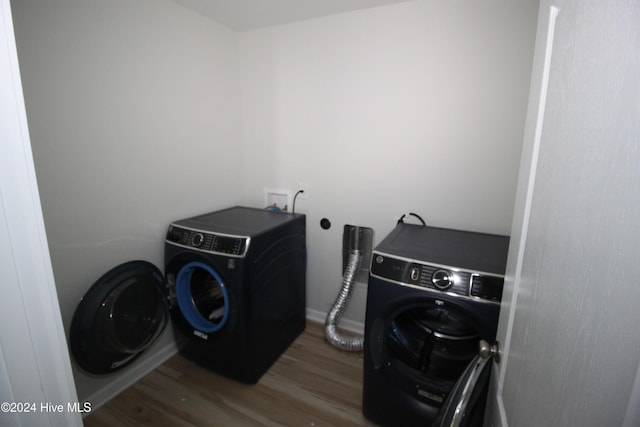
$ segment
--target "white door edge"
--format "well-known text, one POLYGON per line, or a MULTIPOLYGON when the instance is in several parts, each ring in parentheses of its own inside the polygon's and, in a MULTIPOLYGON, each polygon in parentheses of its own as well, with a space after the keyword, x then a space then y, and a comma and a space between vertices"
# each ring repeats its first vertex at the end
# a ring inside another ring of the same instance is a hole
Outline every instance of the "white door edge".
MULTIPOLYGON (((517 304, 521 274, 526 245, 527 234, 534 190, 535 180, 545 112, 553 45, 556 19, 560 11, 558 7, 551 5, 546 18, 548 23, 545 38, 544 56, 542 67, 542 74, 536 111, 534 131, 529 168, 526 178, 526 186, 521 219, 514 218, 514 229, 512 233, 512 239, 515 235, 517 248, 515 250, 515 266, 512 275, 513 288, 508 308, 508 317, 505 334, 501 344, 501 351, 503 357, 496 374, 494 369, 493 378, 496 383, 496 404, 494 408, 498 413, 498 418, 501 427, 508 426, 508 420, 502 393, 504 380, 508 364, 508 358, 513 327, 513 321, 517 304)), ((528 167, 524 163, 520 167, 528 167)))

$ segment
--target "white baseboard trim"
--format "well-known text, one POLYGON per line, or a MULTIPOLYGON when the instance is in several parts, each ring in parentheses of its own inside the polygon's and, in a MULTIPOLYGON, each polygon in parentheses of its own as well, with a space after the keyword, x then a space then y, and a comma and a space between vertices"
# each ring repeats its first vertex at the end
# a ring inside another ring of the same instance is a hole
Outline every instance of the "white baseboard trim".
MULTIPOLYGON (((343 318, 339 323, 339 328, 347 331, 359 334, 364 334, 364 325, 362 322, 358 322, 343 318)), ((307 319, 316 322, 324 324, 326 317, 327 313, 322 312, 314 309, 307 308, 306 313, 307 319)))
MULTIPOLYGON (((174 340, 163 347, 155 351, 142 363, 133 367, 128 371, 127 375, 123 375, 103 388, 88 397, 85 401, 91 403, 91 412, 96 410, 126 389, 131 386, 147 374, 155 369, 179 351, 179 346, 174 340)), ((83 418, 91 413, 83 413, 83 418)))

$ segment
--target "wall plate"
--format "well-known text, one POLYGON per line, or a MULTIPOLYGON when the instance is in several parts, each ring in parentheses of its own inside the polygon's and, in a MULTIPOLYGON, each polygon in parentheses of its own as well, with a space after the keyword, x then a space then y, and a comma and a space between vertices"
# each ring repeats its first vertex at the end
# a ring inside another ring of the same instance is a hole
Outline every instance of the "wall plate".
POLYGON ((265 208, 269 208, 274 207, 282 211, 290 211, 292 207, 292 191, 288 189, 268 188, 264 188, 264 202, 265 208))

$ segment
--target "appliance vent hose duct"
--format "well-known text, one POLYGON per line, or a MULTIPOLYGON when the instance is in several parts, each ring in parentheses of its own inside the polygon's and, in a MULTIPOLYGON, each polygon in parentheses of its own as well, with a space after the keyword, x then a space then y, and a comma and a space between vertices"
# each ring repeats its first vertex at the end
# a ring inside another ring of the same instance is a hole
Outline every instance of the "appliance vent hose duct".
POLYGON ((347 265, 342 280, 342 287, 331 309, 327 315, 325 323, 325 335, 328 342, 335 347, 342 350, 356 352, 363 350, 364 336, 349 336, 340 334, 337 330, 337 325, 345 311, 350 299, 354 283, 362 261, 363 255, 360 250, 350 250, 347 265))

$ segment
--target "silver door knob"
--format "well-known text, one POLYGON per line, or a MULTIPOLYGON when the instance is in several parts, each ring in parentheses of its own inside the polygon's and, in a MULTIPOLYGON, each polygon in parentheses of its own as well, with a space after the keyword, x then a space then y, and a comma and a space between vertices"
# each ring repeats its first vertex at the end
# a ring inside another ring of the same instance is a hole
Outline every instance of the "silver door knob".
POLYGON ((500 363, 500 359, 499 342, 495 342, 494 344, 490 344, 490 343, 484 340, 480 340, 479 345, 479 356, 485 359, 493 357, 496 363, 500 363))

